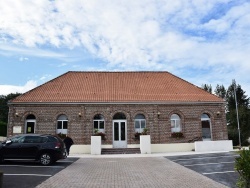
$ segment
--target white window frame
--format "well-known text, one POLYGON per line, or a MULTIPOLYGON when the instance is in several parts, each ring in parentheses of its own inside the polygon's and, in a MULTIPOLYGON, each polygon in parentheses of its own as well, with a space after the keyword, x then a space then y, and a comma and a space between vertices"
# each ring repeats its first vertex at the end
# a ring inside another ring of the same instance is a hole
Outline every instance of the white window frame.
POLYGON ((94 127, 93 132, 94 133, 95 133, 95 129, 98 129, 98 133, 99 132, 105 133, 105 120, 103 116, 104 115, 98 114, 94 115, 97 116, 97 115, 101 116, 102 119, 95 119, 95 118, 94 116, 93 123, 93 129, 94 127), (102 121, 103 123, 103 128, 100 128, 101 124, 102 121), (95 128, 95 122, 97 122, 97 128, 95 128))
POLYGON ((177 114, 172 114, 171 117, 171 132, 181 132, 182 131, 181 120, 180 116, 177 114))
POLYGON ((61 133, 62 134, 67 134, 68 132, 68 119, 66 115, 60 115, 57 120, 57 132, 56 130, 57 134, 61 133), (58 128, 58 123, 61 122, 62 127, 59 129, 58 128))
MULTIPOLYGON (((209 131, 209 133, 210 137, 206 138, 201 138, 204 140, 202 141, 207 140, 209 141, 213 139, 212 136, 212 132, 211 119, 209 115, 205 113, 204 112, 201 116, 201 124, 203 120, 204 121, 208 121, 209 123, 209 128, 210 126, 209 131)), ((201 128, 204 129, 209 129, 207 128, 201 128)), ((203 135, 203 131, 202 129, 202 133, 203 135)))
POLYGON ((135 132, 138 133, 142 133, 144 129, 145 127, 146 129, 146 121, 145 116, 142 114, 137 114, 135 117, 134 125, 135 129, 135 132), (139 117, 139 115, 144 117, 145 118, 137 118, 138 115, 139 117), (136 123, 140 124, 139 125, 139 129, 137 126, 136 128, 136 123), (142 127, 142 122, 144 122, 144 127, 142 127))

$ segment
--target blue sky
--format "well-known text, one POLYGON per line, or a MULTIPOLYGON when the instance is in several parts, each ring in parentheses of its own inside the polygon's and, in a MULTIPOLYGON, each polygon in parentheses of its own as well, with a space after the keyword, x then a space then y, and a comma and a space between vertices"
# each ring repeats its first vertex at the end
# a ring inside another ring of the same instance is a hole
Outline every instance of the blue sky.
POLYGON ((91 0, 63 0, 57 1, 35 0, 0 0, 0 65, 1 69, 0 80, 0 96, 18 92, 23 93, 69 71, 168 71, 198 86, 205 84, 211 84, 214 90, 217 84, 227 87, 231 84, 233 78, 239 84, 249 97, 250 93, 250 62, 250 0, 190 0, 186 1, 180 0, 146 0, 142 1, 126 0, 107 0, 103 1, 91 0))

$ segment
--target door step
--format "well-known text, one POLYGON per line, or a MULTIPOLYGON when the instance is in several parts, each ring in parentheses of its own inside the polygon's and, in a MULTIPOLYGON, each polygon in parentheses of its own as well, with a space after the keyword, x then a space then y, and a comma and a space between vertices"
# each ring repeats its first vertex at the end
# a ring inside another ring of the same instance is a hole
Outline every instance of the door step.
POLYGON ((141 148, 102 148, 101 153, 103 155, 118 154, 141 154, 140 149, 141 148))

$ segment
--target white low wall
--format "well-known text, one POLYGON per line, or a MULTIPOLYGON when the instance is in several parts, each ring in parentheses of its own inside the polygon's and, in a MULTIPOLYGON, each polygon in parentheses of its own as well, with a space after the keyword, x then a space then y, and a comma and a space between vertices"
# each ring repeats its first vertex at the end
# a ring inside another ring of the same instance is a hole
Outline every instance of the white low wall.
POLYGON ((91 145, 72 145, 70 149, 70 154, 90 154, 91 152, 91 145))
MULTIPOLYGON (((159 153, 176 152, 197 151, 195 152, 212 151, 232 151, 233 149, 232 141, 230 140, 225 140, 221 141, 198 141, 194 143, 183 143, 163 144, 146 144, 147 146, 151 146, 150 149, 151 149, 151 153, 159 153)), ((91 145, 72 145, 71 150, 70 148, 70 153, 75 154, 91 154, 91 145)), ((141 146, 138 144, 130 144, 132 145, 127 145, 127 148, 138 148, 141 146)), ((113 148, 113 145, 102 145, 99 147, 104 148, 113 148)), ((97 149, 99 154, 101 152, 101 148, 97 149)))
POLYGON ((195 150, 196 152, 213 151, 232 151, 233 149, 233 147, 232 140, 222 140, 218 141, 196 141, 195 144, 195 150))
MULTIPOLYGON (((174 144, 151 144, 150 150, 151 148, 151 153, 156 153, 175 152, 180 152, 191 151, 195 149, 194 143, 178 143, 174 144)), ((72 145, 70 152, 72 154, 91 154, 91 145, 72 145)), ((140 148, 140 144, 130 144, 132 145, 127 145, 127 148, 140 148)), ((101 148, 113 148, 113 145, 101 145, 101 148)), ((150 144, 146 145, 149 146, 150 146, 150 144)), ((145 152, 145 150, 143 149, 144 151, 142 152, 145 152)))
POLYGON ((152 153, 157 153, 174 152, 181 152, 190 151, 194 150, 195 146, 194 148, 194 143, 175 143, 171 144, 151 144, 151 149, 152 153))

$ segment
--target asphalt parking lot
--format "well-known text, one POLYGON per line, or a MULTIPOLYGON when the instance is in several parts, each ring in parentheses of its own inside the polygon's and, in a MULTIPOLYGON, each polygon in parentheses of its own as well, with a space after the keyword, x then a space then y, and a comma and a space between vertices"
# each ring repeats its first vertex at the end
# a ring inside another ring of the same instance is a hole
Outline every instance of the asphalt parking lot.
POLYGON ((239 176, 238 172, 234 171, 235 159, 238 155, 239 156, 236 152, 227 152, 223 153, 215 153, 207 154, 187 155, 177 156, 165 157, 172 161, 192 170, 197 172, 213 180, 232 188, 236 187, 236 183, 239 176))
POLYGON ((43 166, 38 163, 34 162, 14 161, 6 161, 5 163, 1 164, 0 165, 0 171, 4 171, 3 182, 3 188, 33 188, 44 181, 62 170, 77 160, 79 158, 71 158, 73 157, 57 161, 56 163, 50 166, 43 166))

